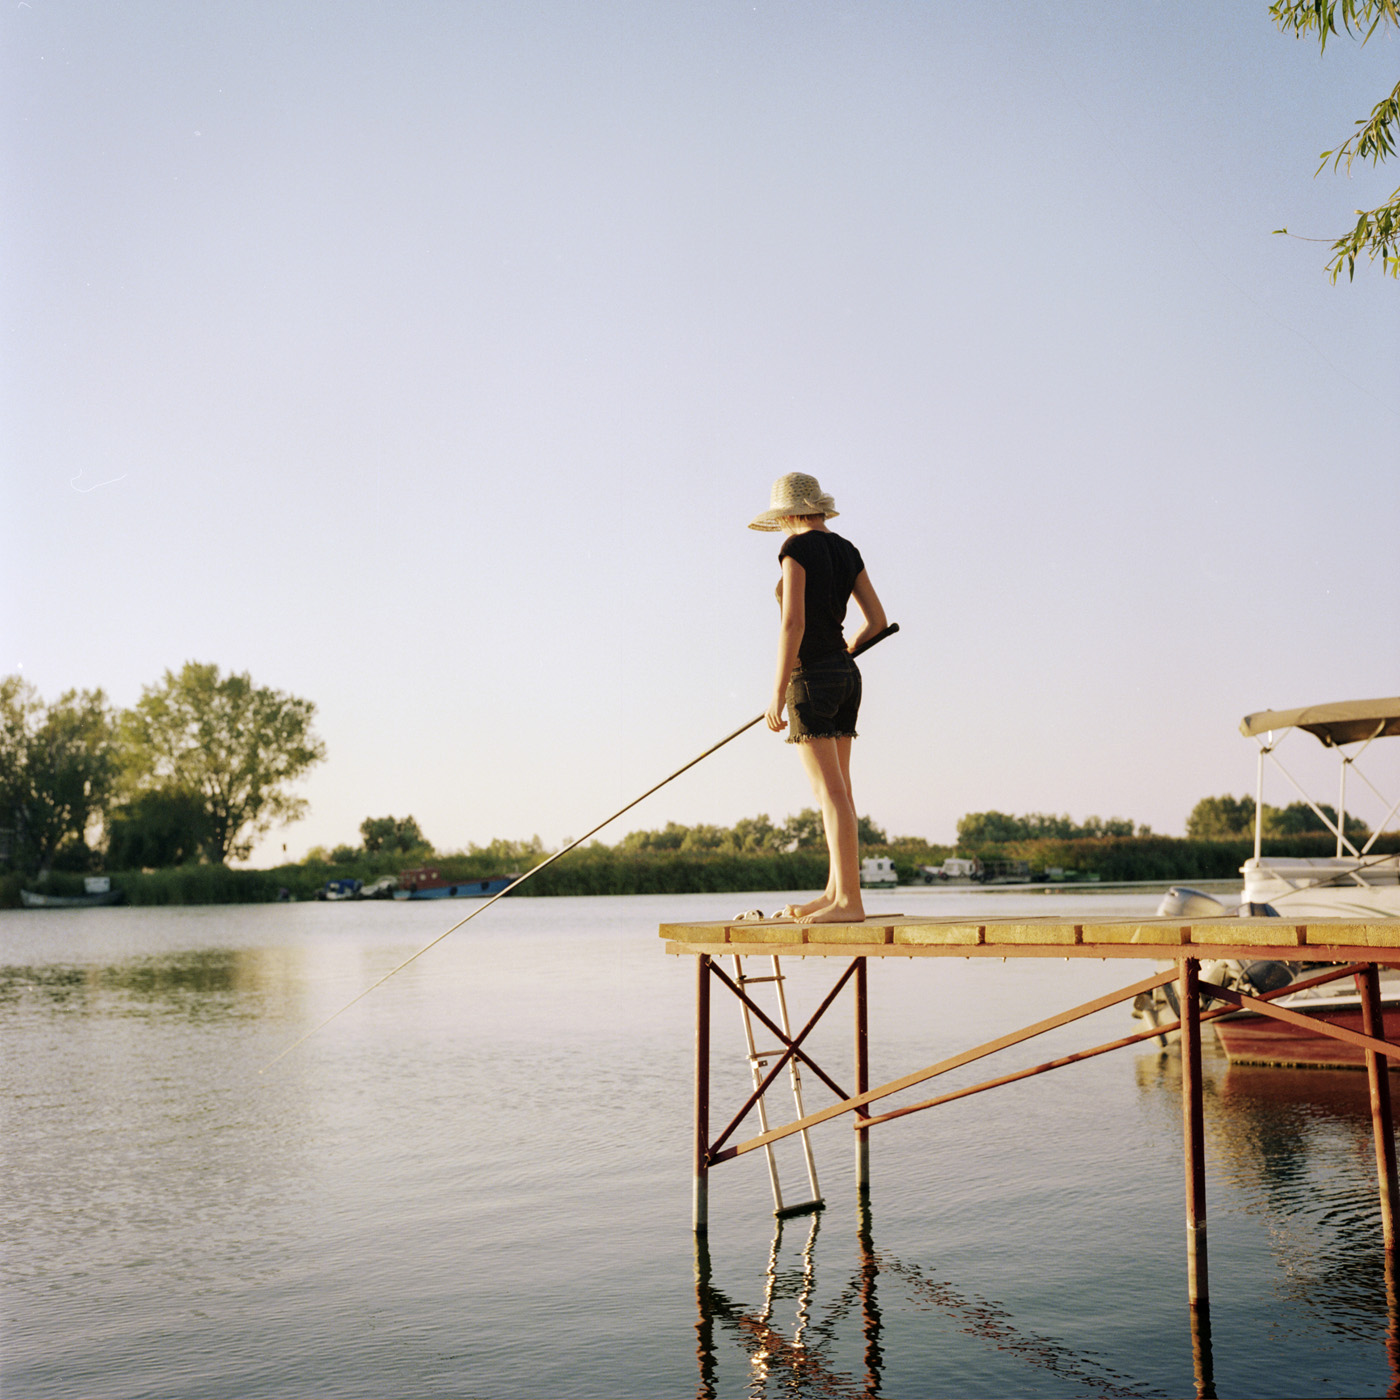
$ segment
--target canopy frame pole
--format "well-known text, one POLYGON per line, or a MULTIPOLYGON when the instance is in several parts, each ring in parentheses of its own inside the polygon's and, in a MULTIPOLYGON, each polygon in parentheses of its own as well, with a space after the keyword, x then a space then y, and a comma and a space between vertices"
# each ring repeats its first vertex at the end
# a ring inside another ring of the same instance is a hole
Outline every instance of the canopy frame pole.
POLYGON ((1347 771, 1353 759, 1339 748, 1340 758, 1339 798, 1337 810, 1337 843, 1335 855, 1338 859, 1343 856, 1342 844, 1345 827, 1347 771))
MULTIPOLYGON (((1356 769, 1356 774, 1382 804, 1386 803, 1387 799, 1361 769, 1356 766, 1356 762, 1366 750, 1383 732, 1385 722, 1380 722, 1376 730, 1348 760, 1356 769)), ((1397 798, 1373 831, 1360 852, 1362 856, 1367 854, 1381 833, 1387 828, 1390 821, 1400 809, 1400 798, 1397 798)))
MULTIPOLYGON (((1307 805, 1324 824, 1325 828, 1335 834, 1339 840, 1338 855, 1343 854, 1342 844, 1349 848, 1352 855, 1360 859, 1360 853, 1352 842, 1343 835, 1340 824, 1330 820, 1287 769, 1279 761, 1271 748, 1267 748, 1262 751, 1269 754, 1273 763, 1303 799, 1307 805)), ((1259 823, 1256 823, 1256 845, 1258 841, 1259 823)))
POLYGON ((1257 763, 1254 856, 1256 863, 1261 860, 1262 830, 1262 815, 1263 807, 1262 798, 1265 756, 1271 751, 1273 744, 1273 732, 1269 731, 1266 742, 1260 745, 1257 763))

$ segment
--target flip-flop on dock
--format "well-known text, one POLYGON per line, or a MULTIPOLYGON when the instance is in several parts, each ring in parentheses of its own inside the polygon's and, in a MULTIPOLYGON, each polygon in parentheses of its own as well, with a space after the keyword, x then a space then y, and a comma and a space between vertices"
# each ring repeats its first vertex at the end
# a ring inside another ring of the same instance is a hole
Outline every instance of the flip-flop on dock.
MULTIPOLYGON (((1377 968, 1400 965, 1400 920, 1252 918, 1181 919, 942 918, 876 913, 862 923, 801 925, 788 921, 728 921, 661 925, 666 953, 697 958, 693 1229, 707 1233, 709 1173, 724 1162, 791 1136, 828 1120, 850 1113, 855 1137, 858 1190, 869 1190, 869 1134, 880 1124, 1180 1030, 1189 1300, 1195 1310, 1208 1300, 1203 1113, 1200 1024, 1241 1008, 1306 1027, 1363 1051, 1369 1080, 1387 1270, 1393 1269, 1400 1216, 1388 1066, 1400 1060, 1400 1045, 1385 1040, 1377 968), (867 963, 870 958, 980 957, 1145 958, 1173 963, 1169 969, 873 1088, 869 1083, 867 963), (955 1069, 1170 983, 1175 984, 1181 1019, 920 1102, 874 1112, 878 1102, 955 1069), (710 1090, 710 1008, 715 984, 733 993, 743 1008, 754 1089, 721 1132, 712 1137, 710 1090), (803 1042, 849 984, 855 997, 854 1090, 850 1093, 803 1049, 803 1042), (1200 979, 1200 965, 1221 958, 1335 964, 1265 996, 1250 995, 1200 979), (802 1028, 794 1034, 789 1021, 781 959, 837 958, 849 961, 802 1028), (1362 1031, 1329 1024, 1273 1003, 1277 998, 1342 978, 1354 978, 1361 997, 1362 1031), (766 1096, 786 1069, 792 1081, 797 1117, 775 1128, 767 1122, 766 1096), (812 1112, 803 1108, 798 1064, 835 1096, 835 1102, 812 1112), (748 988, 755 982, 777 983, 778 1013, 765 1013, 748 988), (755 1020, 778 1044, 772 1052, 757 1053, 751 1027, 755 1020), (744 958, 771 959, 772 975, 745 975, 744 958), (761 1132, 737 1141, 739 1127, 757 1107, 761 1132), (1209 991, 1211 1009, 1201 1010, 1200 991, 1209 991), (733 957, 733 977, 718 960, 733 957)), ((798 1206, 784 1206, 769 1151, 777 1213, 788 1214, 823 1206, 808 1146, 812 1199, 798 1206)))

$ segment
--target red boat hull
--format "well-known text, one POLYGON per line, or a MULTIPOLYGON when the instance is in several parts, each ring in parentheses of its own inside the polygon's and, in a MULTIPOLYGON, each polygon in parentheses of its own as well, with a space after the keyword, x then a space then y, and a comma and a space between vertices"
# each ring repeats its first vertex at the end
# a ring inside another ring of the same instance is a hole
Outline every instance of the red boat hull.
MULTIPOLYGON (((1259 1014, 1246 1012, 1213 1021, 1217 1034, 1230 1062, 1321 1067, 1364 1068, 1364 1051, 1327 1035, 1259 1014)), ((1342 1028, 1362 1034, 1362 1014, 1358 1006, 1306 1012, 1312 1019, 1323 1020, 1342 1028)), ((1383 1009, 1384 1039, 1400 1046, 1400 1005, 1386 1005, 1383 1009)), ((1400 1061, 1390 1059, 1389 1068, 1400 1071, 1400 1061)))

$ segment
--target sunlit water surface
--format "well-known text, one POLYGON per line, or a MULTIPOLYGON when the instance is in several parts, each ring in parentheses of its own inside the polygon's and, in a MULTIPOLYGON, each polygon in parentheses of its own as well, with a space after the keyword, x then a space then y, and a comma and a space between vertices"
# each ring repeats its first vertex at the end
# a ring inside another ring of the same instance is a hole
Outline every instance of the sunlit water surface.
MULTIPOLYGON (((827 1211, 776 1227, 761 1152, 713 1172, 709 1250, 698 1254, 689 1228, 694 960, 663 955, 659 922, 723 917, 780 898, 766 895, 504 900, 263 1073, 278 1052, 466 911, 429 902, 0 913, 5 1185, 3 1392, 6 1396, 975 1396, 1192 1395, 1198 1378, 1185 1293, 1180 1078, 1176 1055, 1129 1049, 875 1129, 870 1211, 857 1212, 849 1119, 812 1133, 827 1211)), ((1229 1069, 1209 1041, 1206 1062, 1213 1375, 1221 1396, 1384 1395, 1393 1381, 1364 1075, 1229 1069)), ((872 1069, 877 1083, 1147 975, 1140 962, 928 959, 871 964, 872 1069)), ((880 905, 915 912, 1146 914, 1157 895, 932 890, 881 895, 880 905)), ((963 1072, 968 1084, 1136 1029, 1122 1006, 963 1072)), ((746 1071, 736 1002, 715 1003, 716 1127, 743 1101, 746 1071)), ((784 962, 794 1021, 803 1022, 842 968, 835 960, 784 962)), ((837 1081, 850 1082, 850 1009, 844 994, 809 1047, 837 1081)), ((792 1199, 805 1196, 791 1142, 779 1160, 792 1199)), ((809 1076, 808 1108, 830 1101, 809 1076)))

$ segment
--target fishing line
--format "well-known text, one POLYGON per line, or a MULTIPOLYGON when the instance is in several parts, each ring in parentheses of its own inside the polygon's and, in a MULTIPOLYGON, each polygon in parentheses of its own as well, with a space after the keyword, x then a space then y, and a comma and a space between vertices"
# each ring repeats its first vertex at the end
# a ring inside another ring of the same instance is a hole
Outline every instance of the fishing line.
MULTIPOLYGON (((663 787, 763 720, 765 712, 756 716, 657 783, 563 848, 547 857, 487 900, 359 993, 354 998, 288 1046, 259 1070, 259 1075, 270 1068, 398 973, 533 876, 576 848, 589 838, 663 787)), ((850 655, 858 656, 900 629, 898 623, 893 623, 855 648, 850 655)))

